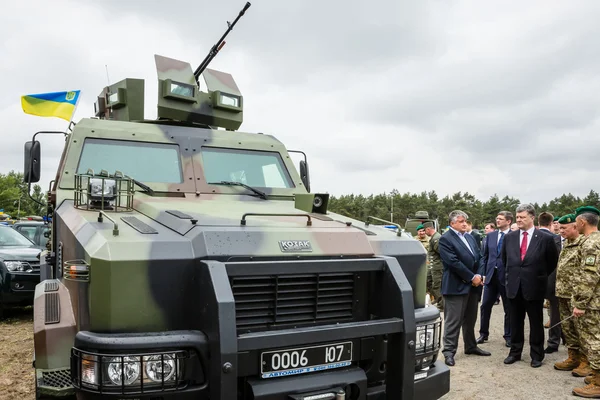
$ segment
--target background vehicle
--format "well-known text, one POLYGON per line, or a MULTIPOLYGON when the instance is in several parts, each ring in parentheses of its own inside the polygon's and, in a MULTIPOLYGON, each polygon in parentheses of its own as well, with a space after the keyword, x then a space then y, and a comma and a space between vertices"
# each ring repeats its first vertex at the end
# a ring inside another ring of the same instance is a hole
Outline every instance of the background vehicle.
POLYGON ((29 305, 33 304, 35 287, 40 282, 39 257, 41 250, 38 246, 25 237, 14 230, 11 226, 0 225, 0 317, 2 316, 2 312, 6 307, 29 305))
POLYGON ((48 237, 46 237, 46 233, 49 232, 49 226, 47 223, 38 221, 30 220, 21 220, 12 225, 13 229, 25 236, 35 244, 42 248, 45 248, 48 241, 48 237))
MULTIPOLYGON (((441 319, 436 307, 425 307, 425 252, 417 240, 327 211, 328 194, 311 193, 306 157, 297 171, 285 146, 272 135, 238 132, 243 118, 243 97, 231 75, 201 66, 193 73, 189 63, 155 55, 159 84, 157 121, 144 120, 143 80, 126 79, 103 89, 95 105, 96 119, 82 119, 68 136, 54 184, 49 196, 49 214, 52 218, 51 251, 46 252, 42 267, 52 277, 36 287, 34 334, 37 397, 77 394, 79 400, 100 398, 250 400, 327 399, 437 399, 449 391, 449 369, 437 359, 441 335, 441 319), (201 91, 196 79, 203 74, 208 92, 201 91)), ((30 183, 39 180, 41 146, 35 137, 25 145, 25 175, 30 183)))
POLYGON ((405 226, 405 230, 410 233, 413 237, 417 237, 417 232, 416 227, 425 222, 433 222, 436 231, 440 232, 439 222, 437 218, 430 218, 428 211, 418 211, 413 215, 409 215, 406 221, 405 226))

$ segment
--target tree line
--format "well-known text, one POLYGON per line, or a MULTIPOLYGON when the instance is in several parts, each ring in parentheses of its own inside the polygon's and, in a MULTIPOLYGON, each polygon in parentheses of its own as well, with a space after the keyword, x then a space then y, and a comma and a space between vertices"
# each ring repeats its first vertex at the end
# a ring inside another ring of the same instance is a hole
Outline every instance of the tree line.
MULTIPOLYGON (((473 227, 481 229, 489 222, 494 222, 498 211, 505 210, 515 213, 515 209, 522 202, 517 198, 506 196, 500 198, 496 193, 484 202, 468 192, 458 192, 441 198, 435 191, 423 192, 416 194, 407 193, 401 194, 396 189, 391 192, 367 196, 350 194, 337 197, 330 196, 328 210, 352 218, 364 221, 367 216, 371 216, 393 222, 403 227, 408 216, 413 215, 417 211, 427 211, 430 217, 438 217, 441 227, 447 226, 449 213, 453 210, 458 209, 465 211, 469 216, 469 220, 473 222, 473 227)), ((533 203, 537 215, 544 211, 549 212, 556 216, 561 216, 572 212, 578 207, 584 205, 591 205, 600 209, 600 196, 595 190, 591 190, 586 197, 581 198, 570 193, 541 204, 533 203)))
POLYGON ((31 196, 44 205, 41 205, 32 200, 28 194, 28 184, 23 181, 23 173, 19 172, 11 171, 7 174, 0 173, 0 209, 3 209, 5 214, 9 214, 11 217, 16 218, 31 215, 43 216, 46 212, 47 197, 40 185, 36 184, 32 185, 32 189, 31 196))

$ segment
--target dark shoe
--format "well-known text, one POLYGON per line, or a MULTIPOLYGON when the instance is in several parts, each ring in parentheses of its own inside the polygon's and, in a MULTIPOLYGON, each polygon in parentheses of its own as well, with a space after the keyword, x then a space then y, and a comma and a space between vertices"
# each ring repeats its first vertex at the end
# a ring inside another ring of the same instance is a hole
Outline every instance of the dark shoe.
POLYGON ((536 360, 532 360, 531 363, 531 367, 536 368, 541 367, 542 365, 542 361, 536 360))
POLYGON ((454 366, 455 364, 454 357, 451 355, 447 356, 445 356, 445 364, 449 366, 454 366))
POLYGON ((558 348, 550 347, 545 347, 547 348, 543 351, 547 354, 550 354, 558 351, 558 348))
POLYGON ((483 350, 477 347, 475 349, 467 352, 466 350, 465 353, 465 354, 470 355, 487 356, 491 356, 491 353, 483 350))
POLYGON ((504 364, 512 364, 516 362, 521 360, 521 357, 511 356, 510 355, 504 360, 504 364))
POLYGON ((488 336, 485 336, 481 335, 476 341, 477 344, 481 344, 487 341, 488 341, 488 336))
POLYGON ((505 345, 506 347, 510 348, 511 346, 511 342, 510 340, 506 340, 505 345))

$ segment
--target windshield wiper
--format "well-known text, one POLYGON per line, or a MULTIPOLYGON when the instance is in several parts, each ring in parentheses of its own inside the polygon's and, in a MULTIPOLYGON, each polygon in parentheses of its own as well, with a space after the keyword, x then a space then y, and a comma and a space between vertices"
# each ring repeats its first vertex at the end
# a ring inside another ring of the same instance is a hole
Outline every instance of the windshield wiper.
POLYGON ((267 200, 268 199, 267 195, 263 192, 250 186, 240 182, 232 181, 222 181, 218 182, 208 182, 208 184, 220 185, 241 186, 249 190, 250 190, 258 195, 263 199, 267 200))
POLYGON ((154 193, 153 189, 141 182, 134 179, 130 177, 127 177, 138 186, 143 189, 143 192, 145 192, 151 195, 154 195, 154 193))

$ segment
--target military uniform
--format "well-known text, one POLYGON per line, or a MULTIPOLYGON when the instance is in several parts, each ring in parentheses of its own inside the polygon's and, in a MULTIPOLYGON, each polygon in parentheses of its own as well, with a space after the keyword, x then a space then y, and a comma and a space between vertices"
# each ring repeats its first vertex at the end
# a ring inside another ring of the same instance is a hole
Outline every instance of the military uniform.
MULTIPOLYGON (((600 232, 594 230, 580 242, 580 269, 572 278, 572 295, 571 300, 573 307, 586 312, 576 319, 577 327, 579 334, 581 346, 589 361, 592 373, 587 380, 588 386, 574 389, 572 393, 590 398, 600 398, 600 232)), ((590 212, 600 215, 600 211, 592 207, 580 207, 577 211, 577 215, 590 212)))
POLYGON ((431 237, 429 245, 430 248, 428 253, 429 265, 429 272, 432 282, 432 289, 431 294, 435 297, 436 301, 435 303, 439 310, 443 312, 443 298, 441 292, 441 287, 443 271, 443 266, 439 251, 439 241, 441 237, 440 232, 435 232, 435 234, 431 237))
MULTIPOLYGON (((574 239, 569 239, 565 240, 558 262, 556 276, 555 294, 558 300, 560 320, 564 320, 572 314, 571 296, 573 291, 572 284, 572 277, 577 274, 580 267, 580 242, 585 238, 581 235, 574 239)), ((562 331, 568 351, 568 358, 564 361, 555 363, 554 368, 558 370, 571 371, 579 366, 582 357, 579 336, 574 319, 565 320, 561 325, 562 331)), ((575 222, 575 215, 569 214, 562 217, 558 220, 560 224, 569 224, 575 222)))
MULTIPOLYGON (((427 293, 432 294, 432 281, 429 273, 430 269, 429 262, 428 258, 426 258, 427 272, 427 282, 426 287, 427 293)), ((420 238, 417 233, 416 239, 422 244, 426 251, 427 253, 429 250, 429 244, 430 238, 427 236, 423 237, 425 238, 420 238)), ((424 229, 424 226, 425 225, 421 224, 416 227, 416 231, 418 232, 419 230, 424 229)))

